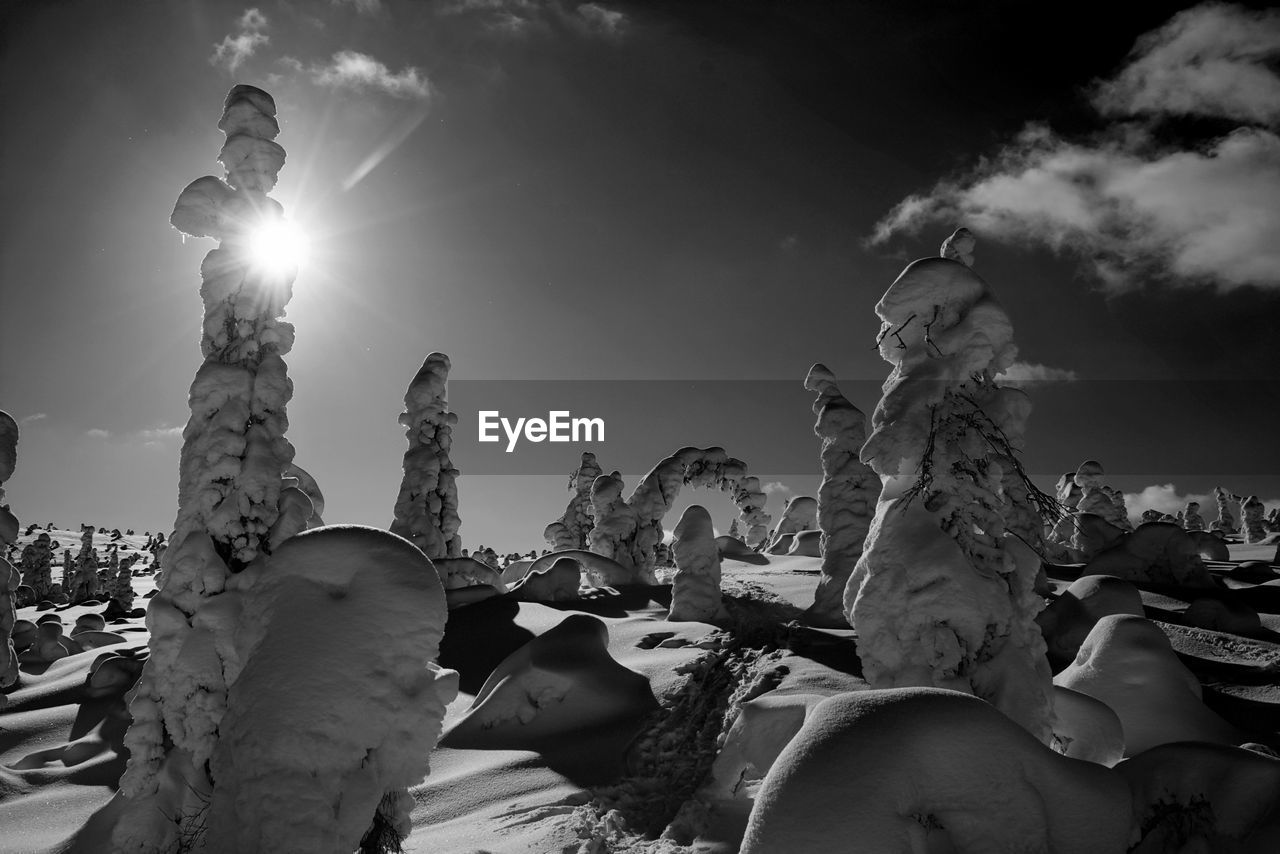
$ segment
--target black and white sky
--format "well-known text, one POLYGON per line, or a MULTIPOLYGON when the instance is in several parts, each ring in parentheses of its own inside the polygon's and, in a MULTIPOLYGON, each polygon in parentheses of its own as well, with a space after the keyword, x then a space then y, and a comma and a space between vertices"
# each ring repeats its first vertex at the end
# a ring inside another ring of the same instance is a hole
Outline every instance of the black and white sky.
MULTIPOLYGON (((1049 17, 1024 3, 482 0, 244 0, 8 3, 0 14, 0 77, 6 88, 0 169, 0 403, 23 427, 9 499, 21 520, 163 529, 172 523, 186 391, 199 363, 199 260, 213 243, 182 238, 166 221, 179 191, 199 175, 220 174, 218 117, 227 88, 242 81, 274 95, 288 157, 275 196, 313 243, 287 316, 296 325, 290 439, 327 494, 327 521, 388 524, 405 442, 396 418, 406 386, 429 351, 452 357, 464 543, 528 550, 567 501, 563 483, 583 447, 530 445, 511 454, 474 441, 478 408, 531 417, 559 407, 607 419, 600 463, 635 478, 679 445, 722 445, 770 483, 775 502, 816 489, 819 467, 804 372, 820 360, 847 381, 846 394, 870 415, 887 368, 874 350, 876 301, 908 260, 931 254, 959 224, 978 235, 977 265, 1010 311, 1035 402, 1026 461, 1045 486, 1089 457, 1101 460, 1116 485, 1164 508, 1215 486, 1280 501, 1280 74, 1280 13, 1253 4, 1072 4, 1049 17)), ((695 494, 721 526, 728 522, 728 498, 695 494)))

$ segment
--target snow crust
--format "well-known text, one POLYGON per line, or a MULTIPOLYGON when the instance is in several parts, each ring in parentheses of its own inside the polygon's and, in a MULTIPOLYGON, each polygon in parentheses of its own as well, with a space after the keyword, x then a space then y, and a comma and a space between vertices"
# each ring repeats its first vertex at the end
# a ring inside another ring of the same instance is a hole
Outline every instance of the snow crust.
POLYGON ((451 460, 452 429, 457 422, 457 415, 447 408, 447 377, 452 364, 446 354, 435 352, 428 355, 405 394, 405 410, 398 419, 405 428, 408 445, 403 464, 404 475, 395 506, 395 518, 389 530, 410 540, 430 558, 455 558, 461 555, 462 542, 458 532, 461 522, 458 512, 457 471, 451 460))

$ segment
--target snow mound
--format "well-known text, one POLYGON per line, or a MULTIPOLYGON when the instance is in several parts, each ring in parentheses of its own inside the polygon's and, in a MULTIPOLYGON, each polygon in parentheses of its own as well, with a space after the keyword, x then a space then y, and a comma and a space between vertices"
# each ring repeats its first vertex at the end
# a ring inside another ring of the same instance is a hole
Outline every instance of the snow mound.
POLYGON ((1182 743, 1157 746, 1117 765, 1115 769, 1128 783, 1132 793, 1135 825, 1144 829, 1143 841, 1129 850, 1137 854, 1161 854, 1168 851, 1187 852, 1207 851, 1263 854, 1276 851, 1280 838, 1280 760, 1247 749, 1202 743, 1182 743))
POLYGON ((1192 601, 1183 616, 1191 625, 1215 631, 1244 635, 1256 635, 1264 630, 1258 612, 1244 603, 1235 601, 1224 601, 1216 598, 1204 597, 1192 601))
POLYGON ((342 852, 355 850, 388 795, 392 814, 383 816, 402 834, 408 833, 408 788, 427 776, 429 755, 439 735, 446 705, 457 693, 457 675, 434 664, 447 616, 444 592, 429 560, 407 540, 374 528, 332 526, 301 533, 241 574, 240 587, 249 588, 235 641, 234 673, 230 673, 227 706, 209 768, 216 785, 208 808, 206 849, 216 851, 342 852))
POLYGON ((1054 684, 1090 695, 1108 705, 1118 715, 1124 731, 1125 755, 1130 757, 1157 745, 1180 741, 1204 741, 1229 744, 1239 743, 1237 730, 1201 703, 1202 688, 1194 675, 1181 663, 1164 633, 1151 621, 1132 615, 1111 615, 1100 618, 1081 646, 1076 660, 1054 679, 1054 684))
POLYGON ((970 853, 1052 851, 1056 854, 1093 854, 1125 851, 1130 825, 1130 797, 1122 778, 1109 769, 1056 754, 988 704, 970 696, 946 690, 914 688, 855 692, 831 698, 818 705, 765 777, 748 824, 741 854, 826 854, 839 849, 892 854, 938 851, 970 853))
POLYGON ((573 558, 560 556, 551 564, 527 573, 511 586, 509 593, 520 601, 541 602, 571 601, 580 598, 580 591, 582 571, 581 564, 573 558))
POLYGON ((1119 717, 1104 703, 1086 694, 1060 686, 1055 686, 1053 732, 1057 743, 1064 755, 1110 767, 1121 761, 1124 755, 1124 733, 1119 717))
POLYGON ((1074 660, 1083 642, 1099 619, 1107 615, 1124 614, 1143 617, 1145 613, 1138 589, 1129 582, 1109 575, 1086 575, 1076 580, 1039 614, 1036 619, 1045 637, 1050 663, 1058 671, 1074 660))
POLYGON ((821 544, 823 535, 821 531, 802 531, 794 536, 787 553, 789 556, 822 557, 822 551, 821 544))
POLYGON ((454 748, 531 750, 539 752, 570 745, 587 731, 603 728, 626 728, 638 723, 639 718, 658 706, 646 678, 616 662, 608 652, 608 629, 602 620, 586 614, 573 614, 511 654, 490 674, 467 713, 445 735, 440 745, 454 748))

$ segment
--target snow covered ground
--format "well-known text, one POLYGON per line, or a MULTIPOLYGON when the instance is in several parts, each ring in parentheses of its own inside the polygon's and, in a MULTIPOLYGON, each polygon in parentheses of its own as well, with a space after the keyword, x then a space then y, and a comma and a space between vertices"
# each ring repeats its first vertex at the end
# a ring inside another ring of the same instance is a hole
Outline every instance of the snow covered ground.
MULTIPOLYGON (((740 850, 754 799, 762 792, 775 805, 797 795, 767 772, 778 762, 840 799, 844 781, 825 776, 789 747, 806 722, 874 720, 874 710, 841 711, 823 701, 870 689, 862 678, 853 630, 807 628, 800 621, 820 578, 820 558, 775 555, 749 562, 725 557, 722 566, 726 618, 713 623, 669 621, 670 571, 659 571, 659 586, 596 589, 578 601, 539 603, 498 596, 450 611, 439 664, 458 672, 460 692, 446 711, 443 742, 430 756, 430 777, 411 789, 413 832, 403 843, 407 852, 731 852, 740 850)), ((1073 835, 1059 820, 1082 808, 1076 781, 1105 776, 1108 816, 1129 815, 1125 779, 1136 799, 1157 773, 1166 775, 1177 821, 1151 824, 1146 851, 1190 851, 1187 833, 1170 843, 1171 826, 1197 828, 1195 804, 1215 796, 1220 837, 1229 817, 1245 851, 1272 851, 1280 825, 1280 763, 1264 751, 1234 748, 1236 741, 1280 749, 1280 569, 1242 579, 1241 561, 1272 559, 1276 546, 1231 546, 1232 561, 1209 565, 1222 584, 1211 596, 1258 612, 1260 625, 1244 634, 1190 626, 1187 613, 1205 590, 1141 589, 1146 615, 1168 642, 1160 675, 1116 639, 1090 642, 1143 664, 1143 674, 1108 673, 1106 678, 1183 679, 1178 697, 1199 718, 1223 722, 1189 768, 1213 767, 1199 776, 1178 764, 1184 748, 1161 748, 1108 770, 1092 763, 1064 782, 1053 755, 1016 727, 1012 736, 986 718, 977 724, 995 751, 1011 737, 1023 746, 985 770, 984 822, 1006 830, 1019 823, 1002 821, 1005 802, 1031 773, 1045 799, 1046 819, 1021 825, 1054 827, 1055 839, 1073 835), (1244 793, 1223 783, 1237 773, 1251 781, 1244 793)), ((0 714, 0 852, 104 851, 99 811, 110 801, 123 766, 121 737, 128 717, 123 698, 149 637, 141 618, 107 624, 126 641, 63 658, 46 667, 28 664, 0 714)), ((955 733, 936 735, 927 755, 902 748, 902 767, 937 774, 936 799, 964 781, 965 727, 956 722, 955 733)), ((930 778, 911 783, 911 792, 927 791, 918 821, 926 838, 962 833, 945 803, 933 803, 930 778)), ((900 817, 875 818, 872 810, 849 810, 838 833, 878 833, 897 828, 900 817)), ((103 606, 20 608, 19 620, 54 615, 70 630, 78 618, 103 606)), ((1063 565, 1049 575, 1056 595, 1067 589, 1080 568, 1063 565)), ((751 851, 782 851, 769 832, 755 828, 751 851)), ((823 832, 815 832, 786 851, 826 851, 823 832)), ((141 604, 155 584, 144 568, 133 580, 141 604)), ((857 796, 863 799, 898 786, 889 766, 882 786, 857 796)), ((53 532, 64 543, 78 542, 78 534, 53 532)), ((1126 727, 1132 708, 1116 709, 1126 727)), ((1141 739, 1159 738, 1144 723, 1141 739)), ((910 713, 897 724, 912 732, 910 713)), ((1135 801, 1133 815, 1150 817, 1135 801)))

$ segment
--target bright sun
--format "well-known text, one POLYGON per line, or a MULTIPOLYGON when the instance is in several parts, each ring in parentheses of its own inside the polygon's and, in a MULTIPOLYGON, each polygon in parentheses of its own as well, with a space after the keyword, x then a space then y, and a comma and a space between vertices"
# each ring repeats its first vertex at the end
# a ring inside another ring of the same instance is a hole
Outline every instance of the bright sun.
POLYGON ((274 220, 256 228, 250 237, 249 246, 253 264, 268 275, 283 275, 296 271, 307 256, 308 242, 305 236, 294 223, 283 220, 274 220))

